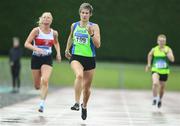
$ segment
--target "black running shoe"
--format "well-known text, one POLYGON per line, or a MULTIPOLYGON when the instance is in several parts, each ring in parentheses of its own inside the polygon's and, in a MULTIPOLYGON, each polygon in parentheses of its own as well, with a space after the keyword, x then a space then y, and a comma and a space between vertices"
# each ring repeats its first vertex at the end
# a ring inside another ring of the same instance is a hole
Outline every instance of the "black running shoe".
POLYGON ((44 109, 44 106, 40 106, 38 110, 39 112, 43 113, 44 109))
POLYGON ((76 103, 71 107, 71 110, 79 111, 79 105, 80 104, 76 103))
POLYGON ((159 108, 162 106, 162 102, 160 101, 158 101, 157 106, 159 108))
POLYGON ((87 109, 85 109, 83 108, 83 104, 81 104, 81 118, 84 120, 86 120, 87 116, 87 109))
POLYGON ((153 101, 152 105, 156 105, 156 100, 153 100, 153 101))

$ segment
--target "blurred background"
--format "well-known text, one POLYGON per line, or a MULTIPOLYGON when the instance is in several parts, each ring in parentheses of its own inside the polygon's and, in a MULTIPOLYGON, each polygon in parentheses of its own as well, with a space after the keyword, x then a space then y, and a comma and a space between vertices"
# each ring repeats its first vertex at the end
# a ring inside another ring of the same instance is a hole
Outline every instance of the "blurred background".
POLYGON ((171 72, 167 87, 168 90, 179 91, 180 87, 178 84, 180 81, 180 57, 177 55, 180 54, 180 39, 179 35, 180 31, 180 0, 102 0, 26 0, 1 0, 0 9, 0 14, 1 18, 0 23, 0 44, 1 42, 0 51, 0 89, 3 90, 8 85, 12 84, 9 63, 9 50, 12 46, 12 39, 14 36, 19 37, 21 46, 23 51, 23 57, 21 61, 22 66, 21 71, 21 82, 22 86, 28 86, 33 87, 30 66, 30 58, 32 52, 24 48, 24 43, 28 35, 32 29, 37 26, 37 22, 42 13, 46 11, 50 11, 54 17, 52 28, 56 29, 59 33, 59 40, 61 47, 61 53, 63 57, 63 62, 59 64, 54 61, 54 65, 53 74, 49 85, 62 86, 73 86, 74 75, 67 60, 65 59, 64 54, 66 43, 70 30, 71 24, 79 20, 78 10, 81 3, 88 2, 94 7, 94 13, 90 20, 100 25, 102 46, 97 50, 97 67, 93 83, 93 87, 104 88, 110 88, 141 89, 151 89, 151 73, 145 73, 144 69, 146 62, 146 57, 151 48, 156 45, 156 41, 157 35, 162 33, 167 36, 167 44, 173 49, 176 60, 174 64, 171 64, 171 72))

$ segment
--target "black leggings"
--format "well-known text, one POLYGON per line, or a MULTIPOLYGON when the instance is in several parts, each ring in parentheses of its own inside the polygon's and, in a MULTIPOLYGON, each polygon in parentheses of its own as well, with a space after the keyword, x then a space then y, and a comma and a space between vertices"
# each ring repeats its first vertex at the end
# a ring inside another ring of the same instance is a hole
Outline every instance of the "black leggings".
POLYGON ((12 84, 13 88, 17 87, 20 88, 20 75, 19 77, 20 73, 20 65, 18 64, 19 65, 13 64, 15 65, 11 66, 12 82, 12 84))

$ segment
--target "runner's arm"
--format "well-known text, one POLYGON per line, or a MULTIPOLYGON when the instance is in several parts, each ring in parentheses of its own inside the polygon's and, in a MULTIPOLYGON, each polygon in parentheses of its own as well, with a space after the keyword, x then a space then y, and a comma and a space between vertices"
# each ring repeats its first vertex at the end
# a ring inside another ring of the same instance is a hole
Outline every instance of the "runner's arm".
POLYGON ((100 37, 100 30, 98 24, 95 24, 93 27, 93 32, 94 30, 93 35, 92 37, 91 37, 95 46, 97 47, 95 48, 100 48, 101 44, 100 37))
POLYGON ((148 53, 147 58, 147 64, 145 70, 146 71, 148 71, 150 69, 151 65, 151 63, 153 55, 154 50, 152 48, 151 51, 148 53))
POLYGON ((54 38, 55 42, 54 40, 54 46, 56 50, 56 59, 59 61, 61 61, 61 55, 60 50, 60 46, 58 38, 58 32, 54 30, 54 36, 55 40, 54 38))
POLYGON ((168 59, 172 62, 176 61, 175 60, 172 49, 169 49, 168 53, 167 54, 168 59))

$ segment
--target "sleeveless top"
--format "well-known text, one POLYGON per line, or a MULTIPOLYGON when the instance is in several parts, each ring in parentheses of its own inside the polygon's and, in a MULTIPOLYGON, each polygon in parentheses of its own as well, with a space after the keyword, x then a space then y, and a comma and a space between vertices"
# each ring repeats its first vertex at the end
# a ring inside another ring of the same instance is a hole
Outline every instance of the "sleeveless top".
POLYGON ((50 33, 47 34, 42 32, 40 28, 38 26, 39 32, 39 33, 36 38, 35 38, 33 42, 35 43, 33 45, 44 50, 45 52, 45 54, 41 55, 43 54, 39 54, 35 51, 33 51, 32 55, 39 56, 44 56, 51 55, 52 51, 52 47, 54 43, 54 40, 53 29, 51 29, 50 33))
MULTIPOLYGON (((151 70, 152 72, 156 72, 160 74, 169 74, 170 72, 169 68, 169 64, 168 59, 165 52, 161 51, 159 46, 157 46, 153 48, 154 52, 153 55, 152 66, 151 70)), ((166 46, 164 47, 167 52, 170 48, 171 47, 166 46)))
MULTIPOLYGON (((76 22, 74 25, 73 30, 73 39, 72 50, 72 54, 81 56, 90 57, 94 57, 96 56, 95 51, 95 47, 93 43, 92 39, 89 34, 86 28, 85 27, 81 27, 80 24, 80 22, 76 22)), ((93 23, 91 22, 89 22, 89 25, 93 25, 93 23)))

